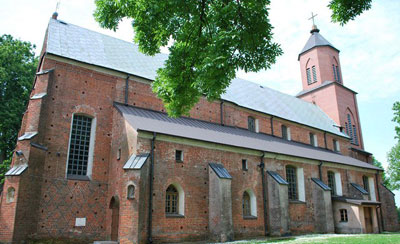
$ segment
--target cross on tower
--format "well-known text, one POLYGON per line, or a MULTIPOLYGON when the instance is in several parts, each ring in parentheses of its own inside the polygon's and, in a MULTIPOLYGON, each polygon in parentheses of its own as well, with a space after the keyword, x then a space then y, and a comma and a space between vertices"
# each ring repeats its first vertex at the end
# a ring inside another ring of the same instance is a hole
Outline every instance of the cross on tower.
POLYGON ((312 11, 312 14, 310 18, 307 20, 311 20, 312 18, 313 26, 315 25, 314 18, 318 15, 316 14, 314 15, 312 11))

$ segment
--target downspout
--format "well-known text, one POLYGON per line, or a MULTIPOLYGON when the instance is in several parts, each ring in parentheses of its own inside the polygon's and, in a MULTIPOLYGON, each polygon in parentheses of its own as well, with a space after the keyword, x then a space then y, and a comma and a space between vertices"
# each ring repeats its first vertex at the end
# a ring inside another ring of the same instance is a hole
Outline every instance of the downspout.
POLYGON ((270 119, 271 129, 271 135, 274 136, 273 122, 274 115, 273 117, 272 115, 270 119))
POLYGON ((156 132, 153 132, 153 137, 151 141, 151 160, 150 164, 149 181, 149 199, 148 218, 148 241, 147 243, 151 244, 152 242, 152 209, 153 203, 152 205, 153 193, 153 185, 154 165, 154 153, 156 134, 157 136, 156 132))
POLYGON ((264 170, 265 166, 264 161, 265 152, 261 152, 263 153, 261 157, 261 162, 259 166, 261 170, 262 183, 263 201, 264 219, 264 235, 267 236, 268 232, 268 220, 267 209, 266 194, 266 190, 265 179, 264 170))
POLYGON ((327 144, 326 131, 324 131, 324 137, 325 149, 328 149, 327 144))
POLYGON ((318 166, 319 174, 319 178, 322 182, 322 169, 323 161, 320 161, 319 165, 318 166))
POLYGON ((222 101, 221 100, 220 107, 220 121, 221 125, 224 125, 224 122, 223 109, 224 102, 222 101))
POLYGON ((130 75, 128 75, 125 82, 125 91, 124 104, 127 105, 128 105, 128 101, 129 87, 129 81, 130 75))
MULTIPOLYGON (((379 230, 381 233, 381 229, 383 231, 385 231, 384 226, 384 222, 383 217, 382 208, 383 207, 379 206, 380 214, 380 220, 381 224, 380 222, 381 228, 378 223, 379 230)), ((381 201, 379 186, 378 175, 379 174, 377 170, 377 174, 376 172, 375 177, 377 189, 378 199, 380 203, 381 201)), ((377 213, 377 217, 378 215, 378 209, 376 209, 377 213)))

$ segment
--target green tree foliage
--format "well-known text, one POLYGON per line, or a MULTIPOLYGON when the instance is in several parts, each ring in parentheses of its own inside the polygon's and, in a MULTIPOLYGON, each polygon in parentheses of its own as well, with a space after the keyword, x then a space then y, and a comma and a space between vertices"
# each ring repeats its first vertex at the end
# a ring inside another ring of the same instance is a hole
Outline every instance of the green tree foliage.
MULTIPOLYGON (((132 23, 135 33, 135 40, 142 52, 148 55, 153 55, 160 52, 160 47, 165 46, 172 40, 169 57, 162 68, 158 70, 156 79, 153 83, 153 90, 163 102, 170 116, 176 117, 188 113, 193 106, 198 102, 200 97, 204 96, 210 101, 220 97, 235 77, 237 69, 241 69, 247 72, 256 72, 270 67, 282 53, 280 45, 272 41, 273 35, 273 28, 269 21, 269 10, 270 0, 206 0, 192 1, 170 0, 96 0, 96 9, 94 15, 102 27, 115 30, 122 19, 126 17, 132 19, 132 23)), ((333 11, 333 20, 343 24, 358 15, 363 11, 369 9, 371 0, 332 0, 329 6, 333 11)))
POLYGON ((388 176, 391 189, 395 190, 399 190, 400 188, 400 102, 395 102, 393 106, 394 116, 392 120, 392 121, 396 123, 395 128, 396 135, 395 138, 398 139, 396 145, 392 147, 390 151, 388 152, 387 157, 389 165, 388 168, 388 176))
POLYGON ((388 176, 391 189, 395 190, 399 190, 400 188, 400 142, 397 142, 397 144, 391 148, 387 155, 388 162, 389 166, 388 167, 388 176))
MULTIPOLYGON (((385 171, 383 171, 382 176, 382 180, 384 185, 390 189, 391 189, 390 183, 385 171)), ((384 169, 381 162, 379 162, 373 155, 372 159, 373 165, 374 165, 380 168, 384 169)))
POLYGON ((348 21, 353 20, 358 16, 365 11, 369 10, 371 7, 372 0, 331 0, 328 6, 332 11, 332 16, 331 14, 332 21, 338 23, 342 25, 346 24, 348 21))
POLYGON ((395 138, 400 140, 400 102, 398 101, 396 102, 395 102, 392 109, 394 112, 394 116, 392 120, 392 121, 396 123, 395 128, 396 135, 395 138))
POLYGON ((32 86, 34 76, 38 61, 33 51, 35 46, 30 43, 15 39, 10 35, 4 35, 0 37, 0 125, 0 184, 3 182, 5 173, 11 161, 12 153, 14 149, 23 114, 26 108, 32 86))

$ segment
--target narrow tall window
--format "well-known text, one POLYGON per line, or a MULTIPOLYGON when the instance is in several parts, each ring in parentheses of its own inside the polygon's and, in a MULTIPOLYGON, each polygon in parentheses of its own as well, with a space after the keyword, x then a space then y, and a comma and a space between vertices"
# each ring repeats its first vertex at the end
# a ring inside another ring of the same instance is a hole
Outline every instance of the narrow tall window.
POLYGON ((316 70, 315 66, 312 66, 313 80, 313 82, 317 82, 317 79, 316 70))
POLYGON ((92 118, 82 115, 75 115, 74 113, 73 118, 70 139, 67 174, 70 175, 86 176, 88 172, 88 167, 90 144, 91 139, 92 122, 92 118))
POLYGON ((175 153, 175 160, 178 162, 183 162, 183 151, 179 150, 176 150, 175 153))
POLYGON ((298 198, 297 187, 297 183, 296 168, 292 166, 286 166, 286 179, 288 183, 288 194, 289 200, 297 200, 298 198))
POLYGON ((250 196, 246 190, 243 194, 243 200, 242 204, 243 212, 243 216, 251 216, 251 207, 250 196))
POLYGON ((254 132, 255 132, 255 119, 253 117, 249 116, 248 119, 248 130, 254 132))
POLYGON ((286 126, 284 125, 282 125, 281 128, 282 134, 282 138, 288 140, 288 130, 286 126))
POLYGON ((349 135, 351 139, 351 143, 354 143, 353 136, 353 131, 352 127, 353 128, 350 114, 347 114, 347 120, 348 120, 347 122, 346 131, 348 135, 349 135))
POLYGON ((368 177, 367 176, 363 176, 363 187, 368 193, 369 191, 369 186, 368 177))
POLYGON ((309 86, 312 82, 311 79, 311 73, 310 68, 307 68, 306 70, 307 78, 307 82, 309 86))
POLYGON ((333 67, 334 81, 338 81, 337 76, 336 67, 333 63, 332 67, 333 67))
POLYGON ((348 218, 347 211, 346 209, 340 209, 340 222, 348 222, 348 218))
POLYGON ((333 147, 335 152, 340 152, 340 146, 339 141, 338 141, 334 139, 333 142, 333 147))
POLYGON ((331 171, 328 171, 328 186, 332 189, 331 193, 332 191, 332 195, 336 195, 336 186, 335 177, 335 173, 331 171))
POLYGON ((317 137, 314 133, 309 133, 310 143, 312 146, 316 147, 318 146, 317 137))
POLYGON ((354 139, 353 137, 353 141, 356 145, 360 144, 358 142, 358 139, 356 127, 357 126, 353 125, 353 135, 354 139))
POLYGON ((340 84, 341 82, 339 71, 338 66, 336 66, 336 72, 337 80, 340 84))
POLYGON ((247 161, 246 159, 242 159, 242 170, 247 171, 248 170, 248 166, 247 161))
POLYGON ((178 210, 179 196, 178 192, 174 186, 172 185, 171 185, 167 188, 166 193, 166 199, 165 210, 166 214, 178 214, 178 210))

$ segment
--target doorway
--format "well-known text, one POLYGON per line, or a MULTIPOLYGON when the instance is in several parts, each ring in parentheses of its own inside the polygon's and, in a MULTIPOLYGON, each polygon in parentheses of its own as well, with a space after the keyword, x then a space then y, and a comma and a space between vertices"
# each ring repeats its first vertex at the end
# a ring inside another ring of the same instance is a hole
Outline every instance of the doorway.
POLYGON ((372 211, 371 207, 364 207, 364 215, 365 221, 366 233, 373 233, 373 228, 372 215, 372 211))
POLYGON ((119 200, 117 196, 113 196, 110 202, 110 206, 108 207, 112 210, 111 221, 111 241, 118 241, 118 237, 119 221, 119 200))

